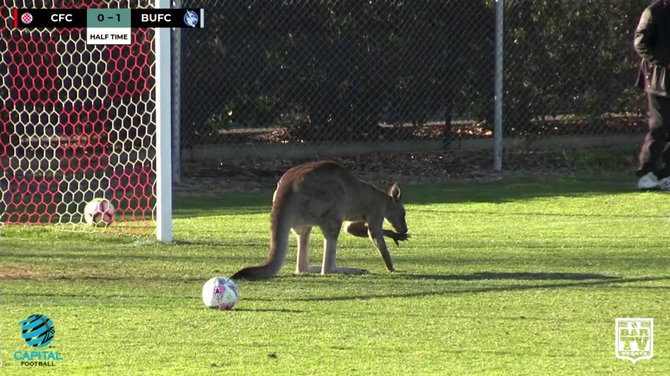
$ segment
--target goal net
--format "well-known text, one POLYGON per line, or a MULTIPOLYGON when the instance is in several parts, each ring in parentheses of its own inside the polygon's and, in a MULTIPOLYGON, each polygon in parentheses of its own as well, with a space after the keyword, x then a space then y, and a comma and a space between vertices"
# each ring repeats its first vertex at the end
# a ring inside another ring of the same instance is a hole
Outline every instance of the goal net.
POLYGON ((107 198, 116 208, 114 221, 107 230, 147 234, 155 229, 156 197, 156 90, 154 40, 156 34, 153 29, 133 29, 131 45, 87 45, 85 28, 13 28, 13 8, 151 8, 153 1, 103 1, 97 0, 55 1, 7 0, 0 5, 0 202, 0 225, 17 224, 55 224, 74 229, 93 229, 84 225, 83 212, 87 202, 95 198, 107 198))

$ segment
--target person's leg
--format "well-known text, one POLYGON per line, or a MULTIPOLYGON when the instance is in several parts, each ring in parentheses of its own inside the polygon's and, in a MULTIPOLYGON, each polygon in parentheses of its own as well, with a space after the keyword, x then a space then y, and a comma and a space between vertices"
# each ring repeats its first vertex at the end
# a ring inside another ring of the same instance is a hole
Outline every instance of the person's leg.
POLYGON ((665 132, 665 138, 661 153, 661 160, 662 164, 656 174, 659 179, 662 179, 670 176, 670 98, 664 97, 659 101, 663 127, 665 132))
POLYGON ((665 116, 666 121, 670 122, 670 99, 650 94, 648 94, 648 103, 649 107, 648 120, 649 131, 646 135, 639 154, 639 166, 636 173, 639 178, 651 172, 656 172, 658 163, 666 143, 668 133, 664 123, 664 109, 669 116, 665 116))
POLYGON ((659 179, 663 179, 669 177, 670 177, 670 140, 666 141, 666 142, 662 151, 662 156, 663 166, 655 173, 659 179))

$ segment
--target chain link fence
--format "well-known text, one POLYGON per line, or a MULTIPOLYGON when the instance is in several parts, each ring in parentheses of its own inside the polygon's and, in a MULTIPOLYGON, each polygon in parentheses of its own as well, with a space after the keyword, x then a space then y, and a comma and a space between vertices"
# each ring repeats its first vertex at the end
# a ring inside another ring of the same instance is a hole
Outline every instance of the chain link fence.
MULTIPOLYGON (((181 158, 218 159, 247 155, 280 157, 385 152, 413 152, 492 148, 494 93, 494 49, 496 14, 494 0, 386 1, 325 0, 301 1, 213 0, 209 1, 185 0, 181 6, 206 8, 207 28, 181 33, 181 158)), ((592 138, 601 145, 604 137, 636 140, 645 127, 643 94, 633 87, 639 61, 632 47, 632 38, 638 17, 649 1, 570 0, 566 2, 510 0, 504 2, 504 29, 503 117, 506 148, 521 139, 522 143, 557 140, 562 144, 592 138)))
POLYGON ((507 0, 505 9, 504 30, 504 59, 505 63, 504 84, 504 119, 506 136, 522 136, 540 138, 561 135, 581 137, 626 134, 643 131, 646 126, 641 115, 645 108, 644 97, 640 90, 634 87, 639 61, 632 44, 634 31, 642 11, 651 2, 647 0, 624 1, 590 0, 548 1, 507 0))

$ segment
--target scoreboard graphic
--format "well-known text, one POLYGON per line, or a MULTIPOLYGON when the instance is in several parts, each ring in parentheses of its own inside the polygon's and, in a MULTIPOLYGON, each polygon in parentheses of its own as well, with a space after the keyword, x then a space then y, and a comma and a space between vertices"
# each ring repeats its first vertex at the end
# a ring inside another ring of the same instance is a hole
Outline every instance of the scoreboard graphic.
POLYGON ((88 45, 129 45, 132 41, 131 28, 204 28, 204 9, 51 9, 20 9, 13 9, 14 28, 86 28, 86 40, 88 45))

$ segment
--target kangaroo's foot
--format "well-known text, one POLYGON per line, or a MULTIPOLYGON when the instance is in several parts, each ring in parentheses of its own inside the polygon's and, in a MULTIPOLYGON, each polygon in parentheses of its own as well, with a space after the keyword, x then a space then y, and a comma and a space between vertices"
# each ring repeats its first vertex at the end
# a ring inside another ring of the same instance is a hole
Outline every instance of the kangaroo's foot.
POLYGON ((324 273, 322 273, 322 265, 312 265, 308 268, 310 273, 319 273, 324 274, 333 273, 346 274, 359 275, 369 273, 366 269, 350 267, 337 267, 335 270, 327 271, 324 273))

